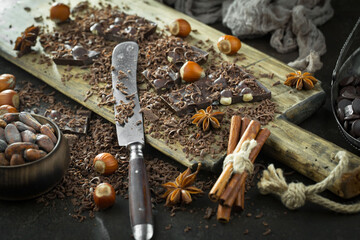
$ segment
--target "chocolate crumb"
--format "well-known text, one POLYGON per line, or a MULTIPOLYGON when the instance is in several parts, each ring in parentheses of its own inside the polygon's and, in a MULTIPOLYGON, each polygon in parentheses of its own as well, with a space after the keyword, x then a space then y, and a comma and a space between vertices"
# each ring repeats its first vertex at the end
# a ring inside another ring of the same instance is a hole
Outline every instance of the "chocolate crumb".
POLYGON ((249 232, 248 228, 247 230, 246 228, 243 233, 245 235, 247 235, 249 232))
POLYGON ((170 224, 166 226, 165 225, 165 230, 170 230, 172 227, 172 225, 170 224))
POLYGON ((192 229, 191 228, 190 226, 186 226, 184 230, 184 232, 188 232, 192 229))
POLYGON ((274 86, 281 84, 281 82, 279 81, 276 82, 271 85, 274 86))
POLYGON ((263 212, 260 213, 254 217, 257 219, 264 217, 263 216, 263 212))
POLYGON ((266 231, 261 234, 265 236, 266 236, 270 234, 271 233, 271 229, 269 228, 267 229, 266 230, 266 231))
POLYGON ((214 211, 211 207, 207 207, 205 211, 205 214, 203 218, 206 219, 210 219, 214 213, 214 211))

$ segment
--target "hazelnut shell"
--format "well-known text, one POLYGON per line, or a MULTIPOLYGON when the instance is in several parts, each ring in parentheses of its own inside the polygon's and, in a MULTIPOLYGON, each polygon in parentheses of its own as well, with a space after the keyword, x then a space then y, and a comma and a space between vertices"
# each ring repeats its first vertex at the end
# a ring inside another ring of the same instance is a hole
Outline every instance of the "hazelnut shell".
POLYGON ((170 22, 169 29, 172 35, 184 38, 185 37, 189 35, 191 31, 191 27, 189 23, 184 19, 181 18, 177 19, 171 23, 170 22))
POLYGON ((93 198, 96 205, 99 209, 105 209, 110 207, 113 205, 114 205, 116 197, 115 192, 115 190, 111 184, 107 183, 100 183, 95 189, 93 194, 93 198))
POLYGON ((70 14, 70 7, 62 3, 55 3, 51 6, 50 11, 50 19, 57 23, 60 23, 65 21, 69 18, 70 14))
POLYGON ((93 162, 94 166, 94 169, 99 173, 105 175, 109 175, 115 172, 118 168, 118 162, 112 154, 108 153, 100 153, 95 157, 93 162))
POLYGON ((198 64, 192 61, 188 61, 181 67, 180 72, 181 78, 186 82, 191 83, 196 81, 205 76, 205 73, 202 67, 198 64))
POLYGON ((238 51, 241 47, 241 42, 237 37, 230 35, 225 35, 220 37, 217 43, 218 49, 223 53, 228 55, 232 55, 238 52, 238 51))

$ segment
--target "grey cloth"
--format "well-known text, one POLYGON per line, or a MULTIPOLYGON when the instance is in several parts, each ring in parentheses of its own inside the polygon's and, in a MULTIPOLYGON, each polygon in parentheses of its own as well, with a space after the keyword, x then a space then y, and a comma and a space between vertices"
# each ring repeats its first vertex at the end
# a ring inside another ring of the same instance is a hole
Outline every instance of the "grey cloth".
POLYGON ((222 16, 222 6, 223 0, 160 0, 166 4, 174 6, 174 8, 202 22, 207 24, 211 24, 221 20, 222 16))
POLYGON ((330 0, 256 0, 235 0, 225 2, 223 6, 223 24, 231 29, 233 34, 242 38, 249 37, 253 37, 270 33, 272 34, 270 42, 271 46, 281 53, 285 53, 299 49, 299 56, 295 61, 288 63, 291 67, 310 72, 314 72, 322 67, 320 56, 326 52, 326 45, 324 36, 317 27, 330 19, 333 15, 333 10, 330 4, 330 0))
POLYGON ((320 56, 326 52, 326 45, 324 36, 317 27, 330 19, 333 15, 333 10, 330 4, 330 0, 228 0, 224 1, 220 0, 158 0, 172 6, 176 9, 207 24, 210 24, 222 19, 224 25, 230 28, 233 34, 241 38, 251 38, 271 33, 270 45, 276 49, 279 53, 285 53, 296 50, 298 47, 299 54, 298 58, 292 62, 288 63, 291 67, 310 72, 314 72, 322 67, 320 56))

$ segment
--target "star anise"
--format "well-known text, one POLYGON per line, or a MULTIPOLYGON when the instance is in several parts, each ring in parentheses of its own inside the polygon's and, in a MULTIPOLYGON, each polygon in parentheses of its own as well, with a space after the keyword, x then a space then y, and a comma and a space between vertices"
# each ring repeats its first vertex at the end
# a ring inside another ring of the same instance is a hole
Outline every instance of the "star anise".
POLYGON ((21 56, 25 54, 30 52, 32 46, 35 46, 36 42, 36 39, 39 33, 39 27, 36 27, 32 25, 32 26, 29 27, 25 29, 21 36, 16 39, 15 44, 14 50, 18 50, 19 52, 19 56, 21 56))
POLYGON ((193 173, 192 174, 190 168, 189 168, 182 173, 176 178, 175 182, 169 182, 162 185, 168 190, 161 197, 166 198, 166 202, 165 205, 168 206, 174 205, 180 202, 185 202, 183 203, 188 204, 193 201, 192 200, 191 194, 198 194, 203 193, 203 191, 195 186, 191 186, 195 181, 196 176, 201 166, 201 163, 198 163, 198 165, 197 170, 193 173))
POLYGON ((307 72, 304 72, 302 75, 301 71, 295 71, 297 72, 290 73, 286 76, 287 78, 285 82, 284 83, 285 85, 293 87, 296 87, 297 90, 301 90, 303 88, 307 90, 314 88, 314 86, 318 81, 315 77, 311 76, 311 74, 307 72))
POLYGON ((203 131, 207 131, 210 127, 210 125, 214 128, 219 128, 220 126, 220 122, 224 114, 224 113, 219 111, 217 112, 212 112, 212 106, 210 106, 205 109, 207 110, 202 109, 198 110, 196 114, 192 116, 193 121, 192 122, 193 124, 197 124, 197 126, 203 125, 202 126, 203 131))

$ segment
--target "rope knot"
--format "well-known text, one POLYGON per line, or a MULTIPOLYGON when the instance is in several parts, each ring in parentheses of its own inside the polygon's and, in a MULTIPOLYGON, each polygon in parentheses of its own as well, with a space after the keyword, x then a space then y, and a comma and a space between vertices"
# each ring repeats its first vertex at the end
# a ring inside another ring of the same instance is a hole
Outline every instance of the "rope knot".
POLYGON ((285 191, 280 194, 281 200, 286 207, 292 210, 299 208, 305 205, 306 199, 306 186, 302 183, 290 183, 285 191))
POLYGON ((226 165, 231 162, 233 163, 233 172, 237 173, 241 173, 245 171, 252 175, 254 168, 253 164, 249 158, 249 156, 251 152, 257 145, 257 144, 256 140, 252 139, 253 140, 246 140, 242 145, 239 152, 230 154, 226 156, 226 157, 223 164, 224 169, 226 165))

